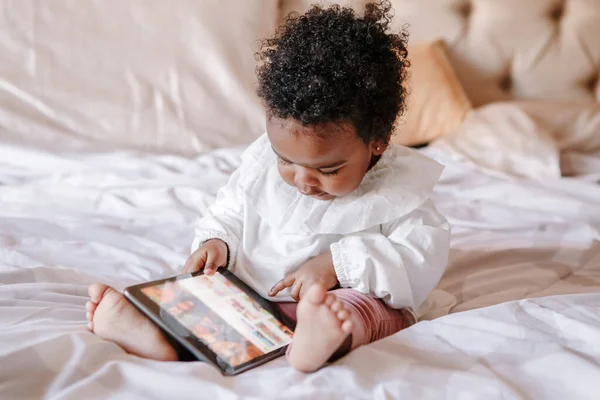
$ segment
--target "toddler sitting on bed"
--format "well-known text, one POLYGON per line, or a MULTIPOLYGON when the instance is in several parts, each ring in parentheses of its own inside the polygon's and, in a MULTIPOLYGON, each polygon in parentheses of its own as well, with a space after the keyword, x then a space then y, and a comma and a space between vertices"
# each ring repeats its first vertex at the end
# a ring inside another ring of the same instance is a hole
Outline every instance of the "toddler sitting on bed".
MULTIPOLYGON (((362 17, 347 8, 315 6, 302 16, 291 15, 273 38, 265 40, 259 53, 258 92, 267 109, 267 132, 244 152, 240 169, 236 170, 204 217, 198 221, 192 252, 182 272, 192 272, 203 268, 206 274, 213 274, 218 266, 226 266, 261 295, 279 303, 281 310, 298 321, 288 356, 291 366, 302 371, 313 371, 350 350, 392 334, 414 323, 416 310, 434 288, 446 268, 449 246, 449 224, 437 211, 429 197, 442 169, 440 165, 415 151, 389 143, 396 117, 404 111, 407 92, 404 86, 408 66, 405 34, 388 33, 390 3, 370 4, 362 17)), ((177 355, 156 326, 144 317, 116 290, 97 283, 89 288, 90 300, 87 305, 89 328, 101 337, 115 342, 131 353, 158 360, 175 360, 177 355)))

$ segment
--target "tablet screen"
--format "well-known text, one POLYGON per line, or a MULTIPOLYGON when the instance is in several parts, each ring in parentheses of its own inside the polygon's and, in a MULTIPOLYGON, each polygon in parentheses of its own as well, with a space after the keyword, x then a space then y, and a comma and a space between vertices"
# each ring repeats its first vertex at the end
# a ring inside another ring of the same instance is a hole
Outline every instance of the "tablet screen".
POLYGON ((292 331, 280 322, 275 317, 223 275, 217 272, 212 276, 199 275, 189 278, 164 282, 157 285, 144 287, 141 291, 195 335, 198 339, 232 367, 238 366, 289 344, 293 335, 292 331))

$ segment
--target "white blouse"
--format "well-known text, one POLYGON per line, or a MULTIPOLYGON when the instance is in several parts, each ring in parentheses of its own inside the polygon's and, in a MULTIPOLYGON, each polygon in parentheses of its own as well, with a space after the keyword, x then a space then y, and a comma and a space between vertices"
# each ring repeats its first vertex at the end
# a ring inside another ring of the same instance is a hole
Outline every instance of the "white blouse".
POLYGON ((255 141, 242 155, 242 165, 232 175, 227 185, 219 191, 216 201, 197 222, 192 252, 209 239, 218 238, 226 242, 230 250, 229 269, 262 296, 273 301, 293 301, 286 289, 273 298, 267 293, 274 284, 315 256, 331 250, 335 269, 340 285, 380 298, 393 308, 407 308, 415 312, 439 281, 447 265, 449 248, 450 227, 446 219, 438 212, 429 197, 443 169, 440 164, 416 151, 402 146, 392 145, 386 150, 379 161, 365 176, 359 187, 350 195, 327 201, 318 200, 301 194, 282 180, 277 169, 277 160, 266 134, 255 141))

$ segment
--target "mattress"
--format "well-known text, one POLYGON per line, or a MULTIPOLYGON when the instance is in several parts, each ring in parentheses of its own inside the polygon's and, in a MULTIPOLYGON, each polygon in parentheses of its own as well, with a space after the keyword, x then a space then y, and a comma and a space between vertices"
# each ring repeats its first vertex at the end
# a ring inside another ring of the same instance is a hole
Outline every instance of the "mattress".
POLYGON ((0 142, 0 383, 0 399, 273 398, 381 399, 400 398, 572 399, 597 398, 600 391, 600 293, 600 188, 593 180, 575 177, 532 181, 491 175, 457 160, 442 149, 432 148, 421 150, 447 166, 433 199, 450 221, 453 229, 452 249, 448 271, 425 305, 425 320, 393 336, 361 348, 336 363, 308 376, 292 370, 283 358, 233 378, 225 378, 214 368, 204 363, 163 363, 140 359, 87 331, 84 307, 89 283, 101 281, 121 289, 134 283, 173 274, 183 265, 189 252, 195 218, 203 213, 239 162, 242 148, 229 148, 194 157, 126 151, 112 152, 51 152, 38 147, 0 142))

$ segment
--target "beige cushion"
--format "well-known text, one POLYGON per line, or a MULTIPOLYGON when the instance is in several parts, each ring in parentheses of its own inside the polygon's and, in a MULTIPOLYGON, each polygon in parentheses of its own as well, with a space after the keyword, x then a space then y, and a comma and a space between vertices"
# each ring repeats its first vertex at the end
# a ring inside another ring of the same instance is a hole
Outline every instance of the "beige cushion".
POLYGON ((264 115, 261 103, 255 93, 255 53, 258 39, 271 34, 277 26, 278 0, 247 1, 231 0, 209 1, 197 0, 159 1, 135 0, 71 1, 50 1, 20 0, 9 3, 0 14, 0 131, 3 136, 60 146, 73 141, 103 143, 112 146, 141 148, 149 150, 195 153, 219 147, 249 143, 264 132, 264 115))
POLYGON ((562 176, 575 176, 596 182, 600 182, 600 104, 596 103, 567 102, 562 101, 521 101, 513 103, 541 124, 546 126, 555 143, 556 147, 561 151, 560 162, 562 176))
POLYGON ((558 148, 563 152, 571 152, 591 154, 600 152, 600 103, 590 103, 546 100, 521 100, 513 103, 533 118, 547 126, 558 148))
POLYGON ((533 179, 555 179, 561 176, 577 176, 597 180, 600 175, 600 134, 600 104, 542 100, 524 100, 508 102, 498 102, 481 107, 471 112, 459 128, 434 142, 431 146, 444 148, 461 161, 491 173, 511 177, 533 179))
POLYGON ((431 146, 445 149, 450 154, 463 163, 483 170, 491 174, 506 177, 536 179, 549 179, 561 177, 559 151, 547 126, 529 115, 518 106, 510 103, 495 103, 479 108, 471 113, 458 129, 434 142, 431 146))
POLYGON ((446 56, 442 42, 438 41, 428 44, 421 44, 409 47, 410 71, 408 108, 406 114, 399 122, 392 142, 409 146, 427 143, 452 131, 458 127, 472 107, 446 56))

